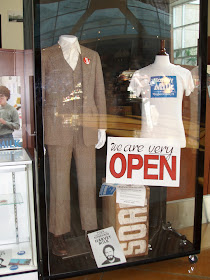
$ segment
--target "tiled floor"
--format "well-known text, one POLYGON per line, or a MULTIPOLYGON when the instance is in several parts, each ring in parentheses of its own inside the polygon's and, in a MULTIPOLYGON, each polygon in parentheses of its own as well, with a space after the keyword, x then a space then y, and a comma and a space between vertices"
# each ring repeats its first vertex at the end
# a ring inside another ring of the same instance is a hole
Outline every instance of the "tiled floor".
MULTIPOLYGON (((144 265, 136 266, 131 268, 123 269, 107 272, 71 278, 73 280, 138 280, 142 279, 151 280, 159 280, 157 279, 166 280, 182 280, 186 279, 191 280, 202 279, 210 279, 210 224, 203 224, 202 229, 202 235, 201 252, 198 256, 198 262, 195 264, 190 264, 187 257, 175 259, 153 263, 144 265)), ((189 230, 191 233, 192 231, 190 228, 189 230)))

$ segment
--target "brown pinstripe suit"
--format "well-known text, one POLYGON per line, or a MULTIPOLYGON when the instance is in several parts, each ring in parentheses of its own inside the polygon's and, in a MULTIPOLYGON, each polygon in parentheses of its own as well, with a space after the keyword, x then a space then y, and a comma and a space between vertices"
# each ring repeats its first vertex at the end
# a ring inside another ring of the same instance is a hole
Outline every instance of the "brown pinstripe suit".
POLYGON ((74 72, 65 60, 61 49, 58 44, 42 51, 42 77, 43 91, 44 125, 44 141, 48 149, 50 164, 50 209, 49 230, 54 234, 59 235, 70 231, 70 175, 71 157, 73 152, 75 158, 77 170, 79 201, 82 228, 85 230, 92 230, 97 228, 96 209, 96 202, 95 145, 98 140, 98 129, 102 128, 106 128, 106 106, 103 76, 100 59, 98 53, 85 47, 81 46, 81 57, 74 72), (71 92, 75 92, 75 88, 81 80, 81 99, 64 102, 71 92), (86 64, 83 58, 88 58, 90 63, 86 64))

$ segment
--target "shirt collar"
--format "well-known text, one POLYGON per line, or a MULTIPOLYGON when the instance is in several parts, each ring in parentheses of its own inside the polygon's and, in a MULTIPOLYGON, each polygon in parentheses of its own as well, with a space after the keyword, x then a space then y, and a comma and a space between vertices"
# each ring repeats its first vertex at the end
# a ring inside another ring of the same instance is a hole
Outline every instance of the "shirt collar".
POLYGON ((72 44, 71 49, 73 48, 79 52, 81 55, 81 50, 78 40, 77 40, 72 44))
POLYGON ((70 52, 74 50, 75 50, 81 54, 81 50, 78 40, 75 41, 75 42, 71 44, 69 42, 63 43, 62 41, 62 45, 60 41, 58 41, 59 46, 61 47, 64 52, 70 52))

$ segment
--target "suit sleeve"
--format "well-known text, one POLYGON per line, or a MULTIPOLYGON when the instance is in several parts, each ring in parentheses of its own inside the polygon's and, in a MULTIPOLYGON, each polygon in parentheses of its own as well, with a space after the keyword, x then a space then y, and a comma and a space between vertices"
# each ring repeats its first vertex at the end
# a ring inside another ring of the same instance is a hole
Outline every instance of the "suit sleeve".
POLYGON ((99 124, 98 122, 99 127, 97 128, 101 129, 105 129, 107 128, 106 111, 106 104, 105 91, 103 75, 100 57, 99 56, 97 52, 96 57, 96 67, 95 90, 95 100, 99 116, 99 124))

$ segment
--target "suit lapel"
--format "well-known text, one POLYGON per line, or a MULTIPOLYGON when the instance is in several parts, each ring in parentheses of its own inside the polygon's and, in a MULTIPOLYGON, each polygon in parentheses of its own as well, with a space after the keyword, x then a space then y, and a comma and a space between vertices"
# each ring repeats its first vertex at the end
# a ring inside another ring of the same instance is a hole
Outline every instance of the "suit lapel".
POLYGON ((87 49, 82 46, 81 47, 81 53, 82 63, 83 81, 83 90, 84 96, 86 96, 88 92, 89 82, 90 77, 91 73, 92 65, 93 65, 93 61, 91 53, 87 49), (87 61, 87 60, 89 59, 89 65, 87 61))
POLYGON ((67 64, 69 68, 70 67, 64 58, 62 51, 62 50, 59 46, 58 44, 52 47, 52 52, 50 58, 51 64, 53 65, 54 71, 58 71, 63 70, 64 66, 65 68, 67 64))

